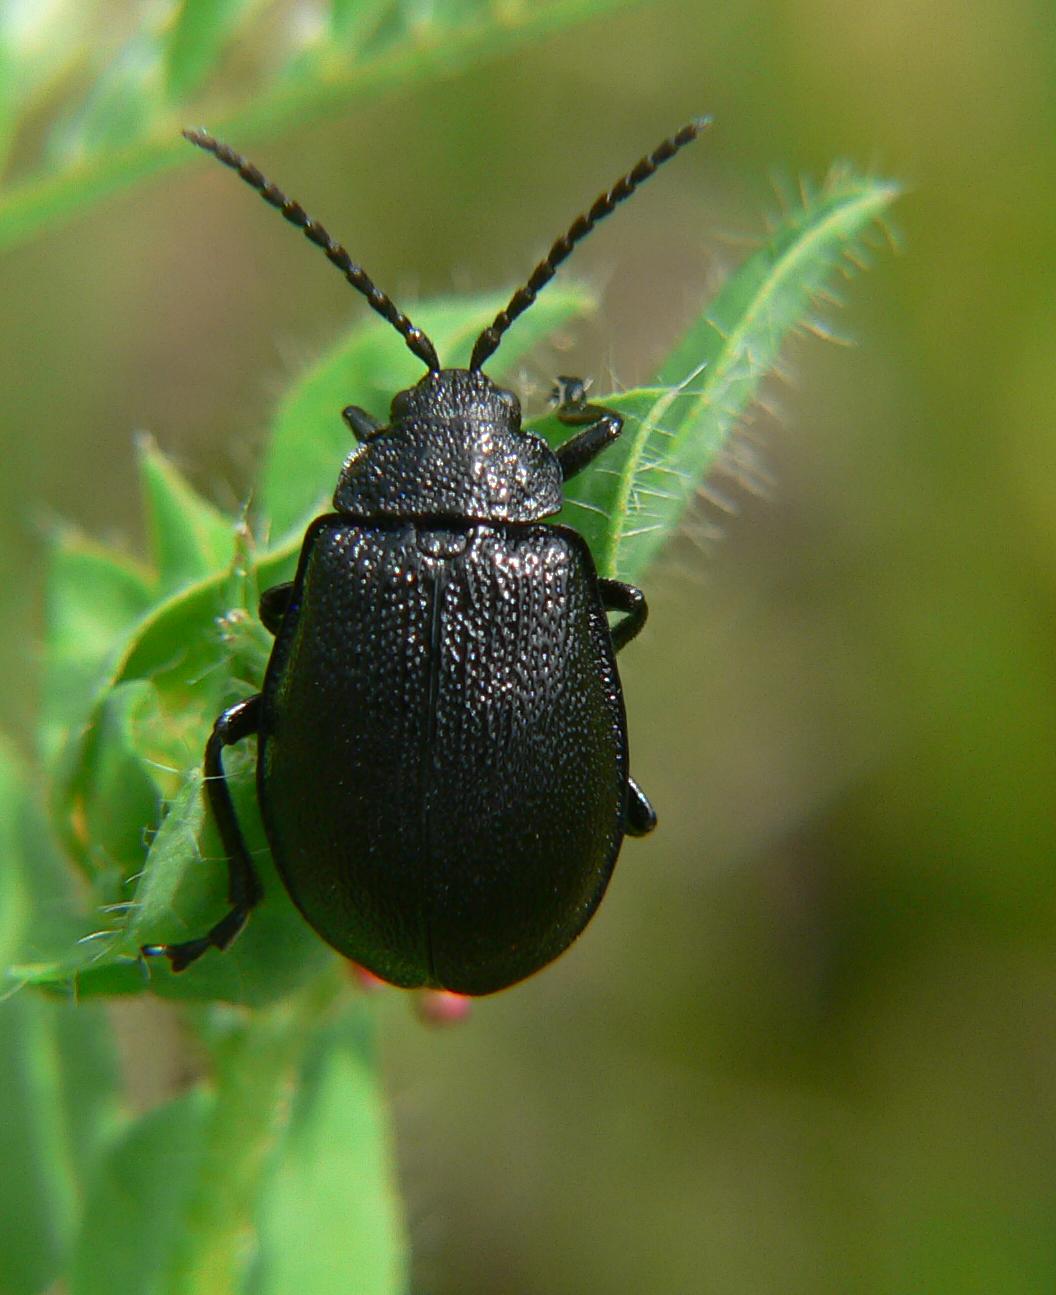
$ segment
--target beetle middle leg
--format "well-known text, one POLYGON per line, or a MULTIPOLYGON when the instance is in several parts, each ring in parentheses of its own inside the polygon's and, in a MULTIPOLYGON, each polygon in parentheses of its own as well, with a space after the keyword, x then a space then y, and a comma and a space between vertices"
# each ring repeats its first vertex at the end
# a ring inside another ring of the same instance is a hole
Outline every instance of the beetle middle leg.
POLYGON ((614 648, 618 652, 640 633, 648 618, 648 608, 644 594, 640 588, 624 582, 602 577, 599 581, 602 604, 606 611, 625 612, 625 616, 612 627, 611 631, 614 648))
POLYGON ((586 401, 586 384, 580 379, 561 375, 555 383, 554 396, 558 403, 556 413, 559 420, 567 426, 580 426, 585 429, 557 448, 555 452, 566 481, 584 468, 601 452, 616 440, 623 428, 623 418, 617 413, 586 401))
POLYGON ((229 708, 218 717, 205 749, 204 765, 206 794, 227 856, 229 912, 202 937, 177 944, 147 945, 140 950, 146 956, 167 956, 174 972, 183 971, 210 948, 226 949, 242 929, 251 910, 262 898, 262 888, 237 819, 221 760, 222 749, 258 732, 261 698, 258 694, 229 708))

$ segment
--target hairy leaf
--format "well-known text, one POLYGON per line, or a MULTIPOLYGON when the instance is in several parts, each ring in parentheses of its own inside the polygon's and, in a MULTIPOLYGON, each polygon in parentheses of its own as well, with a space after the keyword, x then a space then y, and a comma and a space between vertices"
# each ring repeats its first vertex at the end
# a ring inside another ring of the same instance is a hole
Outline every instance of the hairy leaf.
POLYGON ((705 308, 649 386, 597 398, 598 402, 623 414, 625 425, 622 437, 589 472, 570 482, 561 519, 586 535, 603 574, 635 581, 678 524, 704 478, 713 467, 789 335, 810 314, 819 295, 838 273, 848 273, 857 263, 864 238, 899 192, 895 184, 836 169, 816 196, 805 188, 803 200, 785 215, 762 247, 731 275, 716 299, 705 308))

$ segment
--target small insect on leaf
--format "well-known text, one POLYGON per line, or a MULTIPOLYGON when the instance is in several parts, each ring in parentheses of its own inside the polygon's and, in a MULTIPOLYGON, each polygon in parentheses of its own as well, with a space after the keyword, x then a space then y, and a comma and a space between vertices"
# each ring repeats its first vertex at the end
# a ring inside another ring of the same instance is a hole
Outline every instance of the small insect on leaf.
POLYGON ((635 581, 702 488, 717 502, 730 492, 706 476, 720 459, 739 482, 759 487, 760 465, 731 450, 731 434, 788 334, 832 304, 831 280, 897 193, 895 186, 841 169, 824 184, 792 193, 768 240, 727 282, 648 385, 603 397, 574 374, 558 378, 552 415, 524 425, 516 397, 483 369, 514 365, 535 340, 593 305, 582 289, 557 284, 535 301, 574 246, 700 130, 696 121, 648 155, 577 218, 513 295, 421 305, 412 322, 321 225, 250 163, 203 131, 188 136, 242 178, 328 258, 376 311, 298 382, 281 404, 249 519, 227 519, 203 502, 151 445, 141 463, 153 521, 156 572, 134 570, 70 543, 59 637, 80 650, 49 663, 56 822, 99 896, 98 939, 69 959, 23 967, 23 978, 59 989, 75 978, 80 996, 151 989, 167 996, 268 1004, 316 974, 329 944, 374 978, 424 990, 423 1011, 507 986, 545 965, 573 942, 601 901, 624 836, 650 833, 657 816, 632 774, 616 655, 643 628, 648 608, 635 581), (143 787, 134 807, 110 793, 120 785, 143 787), (342 463, 329 511, 320 483, 342 463), (99 593, 79 599, 81 567, 99 593), (70 623, 68 608, 82 605, 87 628, 70 623))
MULTIPOLYGON (((562 508, 565 485, 617 440, 624 426, 619 412, 587 402, 585 382, 565 379, 557 416, 573 434, 555 449, 523 426, 518 398, 483 372, 511 328, 589 232, 704 129, 701 118, 659 144, 577 218, 473 342, 467 367, 442 367, 436 341, 457 352, 451 331, 430 334, 411 321, 323 225, 244 157, 203 130, 185 131, 187 139, 233 171, 317 247, 400 337, 426 374, 393 396, 388 419, 342 400, 346 422, 358 444, 341 468, 332 508, 308 524, 294 577, 263 591, 259 618, 276 640, 260 692, 229 705, 216 720, 204 753, 204 790, 227 862, 228 912, 206 930, 167 943, 145 942, 141 951, 181 972, 232 943, 266 893, 232 793, 223 752, 256 736, 258 808, 272 857, 296 907, 331 947, 391 984, 442 991, 430 1001, 436 1019, 461 1015, 464 996, 495 992, 539 970, 573 943, 601 901, 625 835, 644 836, 657 824, 651 804, 630 774, 625 712, 615 656, 644 626, 648 609, 641 589, 598 574, 588 546, 575 530, 546 521, 562 508)), ((283 531, 310 498, 305 490, 293 512, 282 513, 274 466, 292 462, 278 441, 265 500, 283 531)), ((204 524, 168 562, 188 569, 213 530, 204 524)))

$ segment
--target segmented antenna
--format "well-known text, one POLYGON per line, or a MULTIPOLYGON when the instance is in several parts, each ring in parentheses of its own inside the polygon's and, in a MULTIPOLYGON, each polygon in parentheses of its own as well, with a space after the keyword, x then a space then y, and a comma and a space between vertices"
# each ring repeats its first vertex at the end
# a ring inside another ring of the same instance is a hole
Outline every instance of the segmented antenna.
POLYGON ((711 118, 703 117, 693 120, 640 161, 609 190, 599 196, 587 213, 579 216, 565 234, 555 241, 544 260, 536 266, 525 285, 516 291, 505 308, 497 314, 492 324, 481 333, 475 344, 470 363, 470 369, 479 370, 497 348, 505 331, 534 301, 538 293, 553 277, 558 267, 570 254, 576 244, 582 241, 598 222, 610 214, 616 206, 627 198, 666 161, 697 136, 710 122, 711 118))
POLYGON ((232 169, 270 205, 279 210, 285 219, 302 230, 307 239, 321 248, 329 260, 341 271, 352 286, 365 296, 371 307, 396 328, 413 354, 432 371, 438 371, 441 366, 431 340, 401 312, 387 295, 378 288, 362 268, 354 263, 346 249, 335 241, 321 224, 308 215, 300 205, 289 198, 246 159, 202 130, 183 130, 183 135, 191 143, 215 156, 221 163, 232 169))

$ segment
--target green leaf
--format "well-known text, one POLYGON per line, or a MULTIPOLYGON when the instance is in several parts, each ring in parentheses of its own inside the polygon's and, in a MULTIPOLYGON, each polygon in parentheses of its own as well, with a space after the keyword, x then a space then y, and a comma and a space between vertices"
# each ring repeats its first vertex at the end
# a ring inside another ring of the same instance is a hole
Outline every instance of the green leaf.
POLYGON ((150 607, 154 593, 146 572, 117 555, 69 531, 58 535, 52 551, 46 599, 47 624, 42 715, 42 745, 46 760, 53 760, 68 734, 85 724, 98 689, 108 679, 108 666, 119 658, 128 632, 150 607))
POLYGON ((320 24, 309 36, 304 46, 293 54, 284 68, 284 76, 288 83, 307 83, 313 79, 339 75, 344 68, 362 64, 370 59, 381 57, 383 46, 390 48, 398 43, 403 34, 399 23, 392 20, 395 7, 394 0, 331 0, 327 21, 320 24))
POLYGON ((358 1004, 345 1010, 334 1024, 320 1032, 304 1064, 288 1127, 277 1147, 257 1211, 258 1259, 246 1287, 247 1295, 286 1295, 290 1291, 323 1292, 334 1287, 335 1274, 355 1274, 356 1295, 399 1295, 407 1289, 407 1241, 393 1174, 390 1127, 376 1076, 376 1062, 365 1034, 363 1010, 358 1004))
POLYGON ((21 958, 45 959, 64 954, 75 939, 83 932, 86 918, 76 894, 74 880, 55 845, 46 821, 31 796, 29 781, 22 771, 27 764, 5 738, 0 737, 0 880, 0 969, 21 958))
MULTIPOLYGON (((51 760, 53 818, 67 850, 91 871, 96 871, 87 826, 86 797, 98 783, 112 780, 96 766, 110 758, 120 764, 122 738, 107 713, 111 691, 122 682, 149 679, 159 686, 154 710, 168 716, 165 725, 137 723, 137 732, 150 740, 133 739, 141 758, 156 763, 144 772, 151 781, 169 763, 177 774, 193 759, 186 735, 193 730, 197 742, 206 709, 218 710, 230 684, 215 671, 225 657, 215 619, 224 613, 231 580, 228 574, 189 589, 173 600, 175 607, 165 624, 172 632, 150 636, 159 616, 128 569, 80 547, 59 549, 50 584, 50 623, 45 655, 48 686, 45 693, 45 718, 49 713, 48 698, 59 715, 45 730, 45 751, 51 760), (129 668, 129 661, 146 647, 154 652, 142 669, 129 668)), ((142 809, 146 784, 141 778, 132 797, 94 813, 96 820, 113 810, 123 813, 123 823, 112 823, 110 831, 127 837, 143 831, 142 809)))
POLYGON ((5 1169, 0 1187, 0 1262, 5 1295, 37 1295, 60 1275, 79 1216, 81 1179, 92 1167, 104 1134, 115 1119, 117 1076, 103 1010, 45 1001, 25 991, 0 1005, 0 1026, 5 1044, 0 1051, 0 1102, 4 1111, 0 1126, 0 1155, 5 1169))
MULTIPOLYGON (((255 796, 255 751, 232 749, 224 755, 230 788, 247 846, 257 866, 266 895, 237 941, 223 954, 207 954, 184 973, 172 974, 164 957, 150 962, 150 989, 163 997, 203 1001, 217 1000, 258 1005, 274 1002, 322 971, 334 958, 294 907, 272 863, 255 796)), ((112 956, 132 954, 144 943, 178 942, 204 933, 227 912, 227 867, 223 849, 202 793, 202 775, 195 769, 169 811, 149 852, 125 934, 112 956)))
POLYGON ((205 933, 228 910, 228 872, 224 853, 202 792, 202 774, 192 769, 154 837, 130 902, 116 906, 103 922, 105 933, 87 942, 70 941, 62 958, 19 965, 11 970, 16 977, 53 993, 83 999, 100 995, 152 992, 162 997, 190 1001, 221 1001, 258 1006, 278 1001, 334 963, 334 956, 294 908, 271 860, 256 804, 253 752, 233 749, 224 756, 232 794, 245 838, 262 880, 265 898, 236 942, 223 955, 210 952, 184 973, 174 975, 164 957, 143 961, 138 952, 142 944, 173 943, 205 933))
POLYGON ((262 0, 180 0, 164 40, 165 88, 170 102, 180 102, 196 91, 218 63, 228 44, 248 16, 261 6, 262 0))
MULTIPOLYGON (((816 298, 837 273, 848 273, 858 263, 863 237, 899 193, 896 184, 835 170, 815 197, 806 189, 803 202, 785 215, 764 246, 731 276, 718 296, 692 326, 650 386, 598 398, 598 403, 621 412, 626 420, 623 435, 591 471, 573 479, 566 493, 566 506, 559 518, 585 534, 602 574, 634 581, 673 531, 775 361, 785 339, 808 315, 816 298)), ((546 430, 553 437, 563 436, 550 423, 546 430)))
POLYGON ((49 144, 49 157, 59 166, 68 168, 79 167, 91 156, 107 150, 123 148, 148 133, 152 122, 164 103, 164 78, 161 40, 153 22, 148 17, 143 28, 130 39, 95 80, 84 103, 53 131, 49 144))
POLYGON ((157 721, 157 693, 150 681, 139 680, 122 683, 106 696, 97 722, 90 729, 81 776, 72 790, 83 810, 83 841, 71 843, 91 875, 108 880, 111 888, 105 897, 112 903, 121 901, 120 885, 141 868, 146 839, 156 829, 160 812, 161 789, 143 755, 151 749, 151 742, 144 734, 144 728, 157 721))
POLYGON ((138 442, 140 475, 147 506, 148 531, 162 589, 169 591, 198 580, 226 567, 234 557, 236 524, 200 497, 149 437, 143 436, 138 442))
MULTIPOLYGON (((100 1010, 46 1002, 26 992, 16 993, 10 981, 0 1005, 0 1111, 0 1164, 0 1251, 5 1295, 35 1295, 51 1284, 61 1271, 80 1212, 80 1186, 117 1118, 117 1070, 107 1020, 100 1010)), ((82 921, 71 899, 69 875, 51 845, 43 819, 34 809, 18 770, 22 762, 5 741, 0 744, 0 967, 19 958, 66 947, 82 921)))
MULTIPOLYGON (((139 961, 124 960, 127 965, 115 969, 115 941, 121 919, 100 911, 100 905, 114 894, 114 874, 105 875, 93 896, 94 908, 85 909, 66 860, 57 851, 45 823, 20 783, 14 811, 0 797, 0 809, 12 835, 6 841, 0 833, 1 857, 14 862, 0 870, 0 966, 6 968, 7 986, 36 985, 74 1003, 82 997, 78 980, 83 970, 95 993, 105 983, 105 992, 139 992, 148 982, 139 961)), ((81 835, 76 847, 94 847, 84 827, 83 798, 77 797, 76 813, 81 835)), ((0 787, 5 767, 14 770, 16 757, 0 742, 0 787)), ((109 1031, 102 1019, 90 1014, 83 1019, 95 1021, 101 1040, 107 1039, 109 1031)), ((128 817, 128 805, 121 803, 116 814, 124 821, 128 817)), ((132 699, 121 698, 115 704, 119 712, 132 699)), ((144 776, 141 758, 136 777, 144 776)))
POLYGON ((376 33, 386 15, 393 10, 393 0, 331 0, 329 28, 335 41, 354 56, 360 56, 370 40, 376 33))
POLYGON ((72 118, 55 129, 45 164, 28 178, 0 193, 0 250, 72 218, 93 202, 166 169, 190 163, 194 154, 178 134, 188 118, 207 119, 216 133, 245 147, 294 123, 303 128, 355 102, 369 102, 385 91, 407 92, 415 85, 512 51, 524 43, 625 6, 634 0, 542 0, 534 4, 482 5, 449 21, 443 13, 419 24, 401 24, 391 41, 373 40, 366 51, 348 50, 331 38, 310 58, 298 58, 303 45, 297 26, 249 22, 257 7, 252 5, 224 20, 233 24, 221 39, 239 42, 240 49, 258 47, 258 75, 245 77, 234 87, 195 79, 220 65, 210 38, 190 38, 175 70, 153 7, 145 7, 140 26, 120 53, 98 76, 85 101, 76 107, 72 118), (191 102, 178 97, 172 77, 184 77, 191 102), (284 60, 274 44, 284 37, 296 43, 284 60))
POLYGON ((148 1113, 133 1123, 110 1150, 92 1186, 74 1255, 69 1284, 71 1295, 114 1295, 118 1292, 162 1292, 173 1288, 161 1284, 161 1276, 184 1226, 183 1207, 201 1170, 206 1128, 216 1104, 215 1095, 199 1088, 148 1113))
POLYGON ((17 755, 5 739, 0 738, 0 858, 5 861, 0 870, 0 965, 6 966, 17 957, 20 938, 28 915, 28 899, 20 869, 21 842, 18 831, 25 791, 17 772, 17 755), (12 865, 6 860, 15 860, 12 865))
MULTIPOLYGON (((326 1023, 336 1001, 346 990, 335 973, 272 1008, 249 1015, 212 1011, 203 1023, 214 1056, 215 1080, 139 1119, 113 1148, 90 1196, 73 1267, 70 1295, 110 1295, 117 1291, 149 1291, 161 1295, 230 1295, 241 1288, 256 1248, 254 1235, 258 1201, 271 1199, 271 1178, 299 1172, 297 1157, 320 1090, 319 1079, 304 1073, 306 1055, 313 1071, 326 1051, 318 1033, 334 1038, 326 1023), (290 1090, 298 1092, 292 1112, 301 1129, 291 1134, 290 1090)), ((376 1094, 367 1079, 353 1092, 346 1086, 343 1094, 353 1100, 337 1135, 351 1140, 357 1151, 350 1182, 341 1185, 341 1197, 358 1202, 357 1180, 363 1175, 370 1206, 346 1219, 350 1228, 388 1217, 376 1203, 392 1180, 388 1161, 369 1134, 376 1094)), ((362 1253, 368 1274, 378 1266, 373 1253, 389 1254, 391 1237, 367 1235, 362 1253)), ((325 1201, 305 1201, 308 1210, 326 1208, 325 1201)), ((349 1008, 353 1022, 364 1010, 360 1004, 349 1008)))
POLYGON ((16 75, 17 62, 15 53, 6 39, 7 33, 0 24, 0 173, 5 165, 12 146, 16 129, 20 105, 18 98, 16 75))
MULTIPOLYGON (((346 405, 359 404, 380 419, 386 419, 393 394, 416 383, 423 373, 421 362, 410 353, 386 321, 370 319, 359 324, 299 380, 284 397, 275 416, 261 478, 259 506, 275 537, 287 537, 292 529, 302 535, 308 519, 327 510, 340 465, 351 450, 350 434, 339 416, 346 405)), ((445 365, 467 365, 475 337, 490 323, 509 295, 504 293, 484 297, 423 303, 414 310, 414 321, 431 338, 445 365)), ((563 324, 592 310, 595 301, 585 288, 574 285, 555 285, 504 343, 499 370, 508 374, 538 342, 563 324)))
POLYGON ((87 31, 98 21, 97 4, 90 0, 75 4, 41 3, 25 0, 20 3, 8 0, 0 6, 0 174, 7 159, 22 117, 38 108, 41 100, 53 91, 82 55, 87 31))
MULTIPOLYGON (((65 737, 60 757, 53 759, 52 800, 55 821, 72 856, 90 865, 84 796, 98 776, 94 767, 107 748, 98 736, 111 690, 128 681, 149 680, 157 691, 156 715, 137 724, 136 747, 151 779, 174 795, 185 769, 200 763, 209 728, 221 708, 258 687, 266 651, 264 632, 257 623, 255 589, 288 578, 296 561, 299 537, 268 556, 241 551, 232 568, 185 587, 152 608, 144 609, 130 626, 116 615, 112 638, 100 661, 70 659, 79 667, 63 673, 62 632, 68 621, 75 622, 79 589, 64 576, 77 573, 76 563, 66 572, 66 551, 58 553, 63 568, 51 584, 58 608, 54 622, 58 643, 48 642, 45 656, 50 668, 54 660, 63 704, 78 721, 55 726, 54 750, 65 737), (255 662, 258 671, 241 690, 231 679, 247 679, 246 667, 255 662), (65 592, 70 602, 58 602, 65 592)), ((139 801, 135 796, 113 812, 124 812, 123 822, 112 829, 126 836, 143 830, 139 801)), ((107 567, 88 566, 89 573, 108 575, 107 567)))
MULTIPOLYGON (((131 996, 147 992, 151 987, 148 970, 143 959, 127 955, 113 956, 104 949, 100 961, 94 961, 82 951, 94 942, 85 936, 78 944, 71 944, 62 957, 49 961, 22 961, 12 964, 8 969, 9 978, 22 988, 38 990, 52 1001, 66 1002, 72 1005, 89 1004, 89 1000, 100 997, 131 996)), ((100 932, 100 944, 103 936, 111 937, 111 931, 100 932)))

